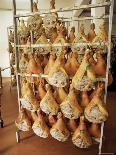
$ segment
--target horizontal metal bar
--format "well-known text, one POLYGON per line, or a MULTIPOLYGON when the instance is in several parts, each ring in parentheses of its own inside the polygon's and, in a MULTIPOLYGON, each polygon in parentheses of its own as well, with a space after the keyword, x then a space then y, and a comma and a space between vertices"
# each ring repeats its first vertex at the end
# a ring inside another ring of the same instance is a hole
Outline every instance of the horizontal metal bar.
MULTIPOLYGON (((71 19, 67 20, 64 19, 64 22, 80 21, 87 20, 101 19, 101 18, 101 16, 93 16, 95 17, 89 16, 91 17, 81 17, 77 18, 73 17, 75 18, 69 18, 71 19)), ((102 18, 106 19, 109 18, 109 15, 106 15, 102 17, 102 18)))
POLYGON ((26 77, 36 77, 47 78, 48 76, 49 75, 41 74, 33 74, 29 73, 31 74, 23 73, 18 73, 19 76, 26 77))
POLYGON ((16 47, 21 48, 32 48, 45 47, 50 47, 52 45, 48 44, 27 44, 29 45, 25 44, 27 45, 16 45, 16 47))
POLYGON ((28 47, 33 48, 37 48, 50 47, 59 47, 70 46, 70 43, 66 43, 62 44, 58 43, 59 44, 36 44, 22 45, 16 45, 16 47, 23 48, 27 47, 28 49, 28 47))
MULTIPOLYGON (((4 8, 0 7, 0 10, 3 11, 12 11, 12 8, 4 8)), ((23 9, 19 8, 18 7, 17 11, 29 11, 29 9, 25 9, 21 8, 23 9)))
POLYGON ((14 16, 15 18, 24 17, 32 16, 36 15, 40 14, 38 15, 47 14, 59 12, 70 12, 76 10, 84 9, 91 8, 101 7, 110 6, 111 4, 111 2, 102 2, 104 3, 100 3, 85 5, 75 6, 71 8, 63 8, 51 10, 47 10, 46 12, 38 12, 32 13, 18 14, 14 16))
POLYGON ((99 82, 97 81, 105 82, 106 80, 106 78, 99 78, 101 77, 95 79, 97 80, 94 81, 99 82))
MULTIPOLYGON (((23 73, 18 73, 19 76, 26 77, 35 77, 48 78, 50 76, 43 74, 33 74, 29 73, 31 74, 23 73)), ((106 78, 96 78, 95 82, 100 81, 105 82, 106 78)))
MULTIPOLYGON (((64 20, 62 21, 66 22, 79 21, 88 20, 101 19, 101 16, 93 16, 95 17, 92 16, 88 17, 90 16, 86 17, 82 17, 74 18, 76 17, 72 18, 68 18, 60 17, 59 20, 64 20)), ((106 19, 109 18, 109 15, 104 15, 102 18, 106 19)), ((25 20, 25 22, 26 22, 26 21, 25 20)))
POLYGON ((12 68, 10 66, 2 69, 0 70, 3 71, 7 69, 12 68))
POLYGON ((110 6, 111 5, 111 1, 107 2, 100 3, 92 4, 85 5, 75 6, 76 8, 76 10, 84 9, 93 8, 101 7, 110 6))
POLYGON ((21 48, 38 48, 51 47, 51 48, 54 47, 77 47, 92 46, 107 46, 110 44, 107 42, 96 42, 94 43, 72 43, 74 44, 69 43, 59 44, 61 43, 57 44, 37 44, 23 45, 15 45, 16 47, 21 48))
POLYGON ((74 46, 75 48, 75 46, 79 47, 84 46, 108 46, 109 45, 108 42, 97 42, 93 43, 74 43, 70 44, 72 43, 68 43, 60 44, 62 43, 56 44, 32 44, 26 45, 28 44, 24 45, 15 45, 16 47, 21 48, 36 48, 51 47, 61 47, 74 46))

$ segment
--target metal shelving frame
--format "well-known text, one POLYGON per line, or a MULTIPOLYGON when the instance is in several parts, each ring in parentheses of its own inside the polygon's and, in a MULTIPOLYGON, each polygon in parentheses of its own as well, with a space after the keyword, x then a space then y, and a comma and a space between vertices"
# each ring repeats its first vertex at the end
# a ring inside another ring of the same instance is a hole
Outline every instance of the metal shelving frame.
MULTIPOLYGON (((107 45, 107 51, 108 49, 107 56, 107 66, 105 84, 105 90, 104 101, 106 104, 107 94, 108 78, 108 74, 110 66, 110 62, 111 46, 111 40, 112 24, 113 14, 114 0, 111 0, 107 2, 92 4, 76 6, 70 8, 66 8, 50 10, 46 10, 43 12, 40 11, 40 12, 33 13, 33 7, 32 9, 33 0, 30 0, 30 13, 21 14, 17 14, 16 11, 16 0, 12 0, 13 2, 13 12, 14 18, 13 16, 14 24, 14 36, 15 40, 14 41, 16 53, 15 55, 16 57, 16 73, 17 85, 18 99, 19 107, 19 111, 20 113, 21 106, 20 99, 21 101, 20 94, 20 77, 23 76, 41 77, 46 77, 46 75, 40 74, 41 75, 31 74, 23 74, 19 73, 19 54, 18 50, 19 48, 30 47, 33 49, 34 48, 46 46, 50 46, 51 45, 39 44, 33 44, 33 38, 33 34, 31 34, 32 37, 31 42, 32 44, 30 45, 19 45, 18 43, 17 26, 17 21, 20 17, 24 17, 33 16, 37 14, 42 15, 43 15, 55 12, 71 12, 75 10, 85 9, 90 8, 95 8, 104 7, 108 6, 109 8, 109 15, 106 15, 102 18, 108 18, 109 20, 109 27, 108 42, 104 43, 103 44, 107 45)), ((69 22, 75 21, 88 20, 100 19, 101 17, 96 16, 94 17, 87 17, 77 18, 73 17, 69 19, 64 19, 64 21, 69 22)), ((101 134, 99 146, 99 155, 104 154, 102 151, 103 137, 104 123, 102 123, 101 126, 101 134)), ((76 46, 81 46, 94 45, 94 44, 94 43, 77 43, 76 46)), ((20 134, 18 130, 16 133, 16 139, 18 143, 20 140, 20 134)), ((57 47, 62 46, 71 46, 71 44, 67 44, 67 43, 63 45, 55 44, 51 46, 57 47)), ((101 45, 101 43, 95 43, 96 44, 99 45, 101 45)))
MULTIPOLYGON (((12 67, 15 68, 15 65, 13 63, 12 65, 10 61, 11 59, 11 55, 14 54, 9 52, 9 46, 8 48, 9 56, 10 70, 10 76, 11 80, 9 81, 11 81, 10 90, 11 92, 11 88, 13 88, 12 82, 13 76, 16 76, 13 74, 12 73, 11 71, 12 67)), ((11 44, 13 47, 14 49, 14 43, 11 42, 10 43, 9 37, 9 33, 10 29, 11 31, 15 31, 14 30, 13 26, 9 26, 8 28, 7 26, 7 32, 8 40, 8 44, 11 43, 11 44)))

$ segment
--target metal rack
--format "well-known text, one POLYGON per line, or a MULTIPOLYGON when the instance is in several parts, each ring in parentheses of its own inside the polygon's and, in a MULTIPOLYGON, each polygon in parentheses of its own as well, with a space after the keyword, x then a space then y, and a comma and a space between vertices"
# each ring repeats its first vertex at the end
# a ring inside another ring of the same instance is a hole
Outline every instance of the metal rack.
MULTIPOLYGON (((109 20, 109 35, 108 42, 103 44, 107 45, 108 50, 107 57, 107 69, 106 74, 105 87, 105 91, 104 102, 106 103, 107 92, 108 80, 108 75, 110 64, 110 58, 111 40, 112 22, 113 12, 114 0, 112 0, 108 2, 99 3, 95 4, 83 5, 79 6, 75 6, 71 8, 66 8, 50 10, 46 10, 43 12, 39 11, 41 12, 32 13, 32 8, 33 0, 30 0, 30 7, 31 13, 19 14, 17 16, 16 11, 16 2, 17 1, 13 0, 13 5, 14 23, 14 30, 15 42, 16 58, 16 70, 17 88, 18 96, 19 110, 19 112, 21 107, 20 98, 20 77, 23 76, 42 77, 46 77, 46 75, 40 74, 41 75, 29 74, 21 75, 19 72, 19 54, 18 50, 19 48, 30 47, 33 49, 34 48, 48 46, 56 47, 63 46, 71 46, 71 44, 67 44, 67 43, 63 45, 56 44, 52 45, 37 44, 33 44, 33 42, 29 45, 18 45, 17 30, 17 19, 21 18, 19 17, 24 17, 33 16, 37 14, 42 15, 43 15, 55 12, 59 13, 60 12, 71 12, 75 10, 77 10, 91 8, 105 7, 108 6, 109 8, 109 15, 104 16, 103 18, 108 18, 109 20)), ((66 22, 78 21, 83 20, 90 20, 99 19, 102 17, 91 17, 75 18, 71 17, 73 18, 66 20, 66 22)), ((101 126, 101 134, 99 146, 99 155, 103 154, 102 153, 103 133, 104 126, 104 123, 102 123, 101 126)), ((88 46, 94 45, 90 43, 77 43, 76 46, 85 46, 90 45, 88 46)), ((16 137, 18 143, 20 140, 20 136, 19 131, 16 132, 16 137)), ((100 45, 101 45, 100 43, 96 43, 94 44, 100 45)))
MULTIPOLYGON (((10 82, 11 80, 10 91, 12 87, 13 88, 15 85, 16 87, 16 77, 14 72, 15 68, 15 60, 13 64, 13 62, 11 62, 12 57, 13 59, 13 54, 16 54, 12 52, 14 51, 10 52, 10 50, 8 46, 9 57, 10 69, 10 80, 11 78, 10 82)), ((10 41, 9 37, 9 33, 10 31, 14 31, 14 30, 13 26, 11 26, 7 27, 8 43, 9 46, 10 46, 10 43, 13 48, 14 48, 14 43, 10 41)))

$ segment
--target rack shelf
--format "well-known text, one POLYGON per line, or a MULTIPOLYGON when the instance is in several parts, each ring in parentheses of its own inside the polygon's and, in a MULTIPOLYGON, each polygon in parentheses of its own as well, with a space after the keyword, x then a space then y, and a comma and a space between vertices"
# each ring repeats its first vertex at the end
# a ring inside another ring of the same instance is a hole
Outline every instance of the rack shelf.
POLYGON ((68 43, 60 44, 62 43, 54 44, 35 44, 21 45, 15 45, 16 47, 21 48, 35 48, 50 47, 65 47, 69 46, 70 47, 75 46, 75 47, 90 46, 107 46, 110 44, 107 42, 102 42, 88 43, 84 42, 86 43, 80 43, 82 42, 78 43, 74 43, 70 44, 72 43, 68 43))
POLYGON ((18 73, 19 76, 26 77, 34 77, 47 78, 48 76, 49 75, 41 74, 32 74, 22 73, 18 73))
MULTIPOLYGON (((43 74, 32 74, 22 73, 18 73, 19 76, 26 77, 37 77, 44 78, 48 78, 50 76, 43 74)), ((95 78, 97 79, 93 82, 101 81, 105 82, 105 79, 107 78, 103 78, 99 77, 101 78, 95 78)), ((70 79, 72 79, 71 77, 70 79)))
MULTIPOLYGON (((64 21, 69 22, 75 21, 79 21, 92 20, 99 19, 102 17, 100 16, 91 16, 87 17, 77 17, 79 18, 73 17, 68 19, 64 19, 64 21)), ((109 15, 104 15, 102 18, 107 19, 109 18, 109 15)))

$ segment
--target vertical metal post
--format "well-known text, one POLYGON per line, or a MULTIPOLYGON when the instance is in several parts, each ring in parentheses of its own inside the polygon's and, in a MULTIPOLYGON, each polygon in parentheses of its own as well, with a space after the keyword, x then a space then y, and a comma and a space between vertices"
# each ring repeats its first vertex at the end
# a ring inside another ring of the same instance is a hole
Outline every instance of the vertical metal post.
MULTIPOLYGON (((34 44, 34 33, 35 32, 31 31, 31 44, 34 44)), ((33 12, 33 0, 30 0, 30 12, 33 12)), ((33 91, 35 95, 35 85, 36 84, 32 83, 33 91)), ((33 47, 32 49, 31 49, 33 53, 34 51, 33 47)))
POLYGON ((33 11, 33 0, 30 0, 30 9, 32 13, 33 11))
MULTIPOLYGON (((35 43, 34 42, 34 33, 35 32, 31 31, 31 44, 35 43)), ((30 11, 33 12, 33 0, 30 0, 30 11)), ((33 49, 32 50, 33 52, 33 49)))
MULTIPOLYGON (((7 31, 8 41, 8 46, 9 58, 9 62, 10 66, 11 67, 10 58, 9 43, 10 42, 9 39, 9 33, 10 27, 7 27, 7 31)), ((10 67, 10 83, 11 82, 10 86, 10 90, 11 92, 12 82, 12 77, 11 73, 11 69, 10 67)))
MULTIPOLYGON (((111 40, 112 26, 113 13, 114 1, 115 0, 112 0, 111 3, 109 11, 110 16, 109 17, 109 28, 108 41, 109 45, 108 46, 107 61, 106 77, 105 88, 105 92, 104 101, 106 105, 107 97, 107 93, 108 79, 109 70, 110 64, 111 49, 111 40)), ((102 150, 103 136, 104 123, 102 123, 101 126, 101 134, 99 148, 99 155, 103 154, 102 153, 102 150)))
POLYGON ((17 86, 18 101, 19 107, 19 113, 21 108, 20 97, 20 78, 18 74, 19 70, 19 54, 18 47, 16 45, 18 44, 18 40, 17 27, 17 21, 16 20, 18 19, 15 18, 16 12, 16 2, 17 1, 13 0, 13 16, 14 14, 13 19, 14 33, 14 41, 15 53, 15 57, 16 71, 17 86))

